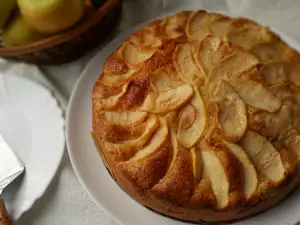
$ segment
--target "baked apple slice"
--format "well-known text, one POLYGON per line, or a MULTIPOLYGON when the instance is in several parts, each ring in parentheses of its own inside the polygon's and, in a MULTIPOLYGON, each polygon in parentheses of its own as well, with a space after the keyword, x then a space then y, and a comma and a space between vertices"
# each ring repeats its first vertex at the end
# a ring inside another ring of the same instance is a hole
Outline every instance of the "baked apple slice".
POLYGON ((185 44, 181 44, 177 46, 173 53, 173 61, 176 69, 182 81, 189 84, 193 84, 199 80, 204 79, 204 72, 199 69, 196 64, 193 53, 193 48, 197 49, 197 45, 193 43, 187 43, 185 44))
MULTIPOLYGON (((195 183, 196 182, 200 181, 202 174, 202 165, 201 154, 199 149, 195 147, 192 147, 192 148, 188 150, 191 152, 192 163, 193 167, 193 171, 195 179, 195 183)), ((171 140, 173 148, 173 155, 172 159, 170 163, 169 170, 172 169, 175 163, 177 156, 180 150, 181 151, 185 149, 179 145, 176 138, 176 134, 172 129, 171 131, 171 140)))
POLYGON ((129 111, 125 112, 121 111, 106 111, 103 113, 104 117, 105 121, 106 121, 111 124, 127 127, 131 126, 135 126, 141 124, 146 118, 148 114, 149 113, 143 112, 139 112, 129 111))
POLYGON ((292 92, 294 104, 295 103, 300 105, 300 88, 294 85, 290 85, 291 90, 292 92))
POLYGON ((189 39, 194 40, 201 41, 205 36, 209 34, 208 25, 209 18, 209 14, 205 11, 200 11, 202 10, 194 12, 193 12, 188 21, 186 27, 186 33, 189 39))
POLYGON ((263 134, 268 137, 268 139, 273 141, 276 140, 283 142, 287 136, 288 139, 290 130, 295 130, 296 134, 299 127, 295 125, 299 122, 296 118, 298 118, 299 111, 297 105, 289 105, 283 104, 279 110, 275 113, 266 113, 266 112, 258 114, 253 117, 248 117, 252 119, 249 123, 250 130, 256 131, 263 134))
POLYGON ((122 96, 124 96, 126 92, 129 85, 129 83, 126 83, 126 84, 122 86, 122 90, 116 95, 111 96, 106 98, 102 97, 103 98, 97 98, 97 102, 96 100, 94 105, 95 107, 96 112, 97 111, 102 109, 106 109, 108 110, 114 108, 117 104, 119 100, 120 100, 122 96))
POLYGON ((237 158, 241 163, 242 169, 243 167, 244 188, 244 195, 246 199, 249 199, 257 193, 256 191, 258 186, 258 176, 255 168, 245 151, 245 150, 240 147, 239 145, 231 143, 224 141, 224 143, 228 148, 237 158))
POLYGON ((164 68, 161 68, 157 70, 150 75, 150 83, 153 89, 157 92, 161 92, 176 88, 184 84, 181 80, 177 79, 175 78, 177 78, 172 72, 168 71, 164 68))
MULTIPOLYGON (((283 84, 278 84, 270 86, 268 90, 276 97, 283 103, 281 104, 291 104, 293 101, 293 95, 292 90, 290 85, 286 83, 281 83, 283 84)), ((297 94, 296 92, 296 96, 297 98, 297 94)))
POLYGON ((300 87, 300 76, 299 78, 300 70, 300 66, 296 63, 298 62, 294 63, 296 62, 288 64, 288 71, 289 69, 288 74, 288 78, 291 83, 298 87, 300 87))
POLYGON ((269 91, 264 87, 263 83, 260 82, 255 80, 245 79, 241 77, 236 77, 234 78, 229 80, 229 82, 235 90, 245 102, 245 103, 254 107, 260 109, 264 110, 268 112, 276 112, 281 106, 281 101, 276 97, 269 91))
POLYGON ((221 146, 214 148, 209 146, 206 148, 201 148, 201 154, 203 165, 203 176, 208 178, 211 184, 212 189, 216 200, 216 204, 218 209, 226 209, 231 205, 236 203, 241 196, 239 196, 239 192, 242 191, 242 174, 240 170, 240 166, 238 162, 236 162, 234 154, 230 155, 225 149, 220 147, 221 146))
POLYGON ((181 128, 186 129, 190 128, 193 124, 197 116, 197 109, 191 104, 187 104, 178 112, 178 116, 180 119, 179 126, 180 124, 181 128))
POLYGON ((177 14, 170 16, 166 17, 161 23, 160 25, 163 35, 171 39, 173 39, 185 35, 184 30, 186 26, 187 21, 191 12, 185 12, 177 13, 177 14))
POLYGON ((171 136, 171 140, 173 152, 171 161, 169 165, 169 168, 165 176, 152 188, 152 192, 156 195, 160 197, 176 204, 180 204, 189 199, 194 191, 194 183, 198 181, 201 177, 201 172, 202 166, 201 161, 199 157, 199 151, 196 153, 195 148, 189 149, 184 148, 178 145, 176 138, 176 134, 172 129, 170 132, 171 136))
POLYGON ((169 162, 172 155, 172 148, 168 138, 168 128, 165 119, 160 119, 161 126, 143 148, 139 150, 136 154, 127 161, 118 163, 117 166, 123 175, 126 176, 128 180, 138 186, 140 190, 146 190, 150 188, 158 182, 165 175, 167 171, 169 166, 169 162))
POLYGON ((186 148, 191 148, 201 137, 206 127, 207 119, 206 110, 204 102, 198 89, 195 85, 194 88, 194 95, 190 102, 190 106, 185 107, 181 112, 181 115, 179 123, 179 127, 177 133, 177 140, 179 144, 186 148))
POLYGON ((298 133, 300 133, 300 116, 299 118, 300 112, 300 106, 297 102, 296 104, 285 105, 285 107, 288 107, 290 111, 290 115, 291 115, 289 119, 290 119, 291 123, 290 123, 293 127, 293 128, 297 130, 298 133))
POLYGON ((265 27, 257 24, 247 19, 233 19, 229 25, 227 34, 227 38, 230 42, 247 50, 251 49, 251 47, 257 44, 261 43, 265 43, 270 41, 274 39, 274 35, 265 27))
POLYGON ((300 88, 292 84, 286 83, 282 83, 280 84, 276 84, 269 87, 269 91, 275 96, 284 104, 291 104, 289 105, 295 104, 299 105, 300 103, 300 88))
POLYGON ((143 104, 140 109, 142 111, 156 113, 164 113, 172 111, 178 108, 183 105, 188 101, 190 100, 193 95, 193 90, 192 86, 188 84, 185 84, 173 89, 158 93, 154 92, 149 92, 143 104))
POLYGON ((115 158, 118 162, 119 160, 117 159, 121 158, 122 160, 126 160, 130 157, 141 148, 143 147, 146 142, 150 139, 154 132, 158 129, 159 125, 159 121, 157 117, 155 116, 149 116, 149 118, 145 121, 144 128, 144 132, 138 138, 132 139, 128 139, 120 141, 116 143, 105 142, 105 146, 112 154, 116 156, 115 158), (121 155, 122 157, 118 157, 121 155))
POLYGON ((240 97, 226 81, 221 81, 217 95, 221 99, 217 102, 219 109, 218 121, 221 129, 221 134, 223 138, 231 142, 237 142, 244 134, 246 130, 247 126, 247 117, 246 106, 244 102, 240 97))
POLYGON ((210 76, 209 75, 214 67, 218 64, 219 64, 221 60, 235 53, 235 50, 232 48, 227 44, 222 43, 220 39, 216 37, 209 35, 204 38, 199 44, 198 50, 194 53, 197 65, 200 68, 204 71, 206 76, 210 76))
POLYGON ((162 45, 162 41, 160 37, 155 33, 157 33, 157 29, 156 25, 154 25, 150 24, 150 25, 139 31, 130 36, 130 41, 134 42, 135 44, 144 46, 145 47, 156 48, 162 45))
POLYGON ((257 169, 259 173, 261 173, 269 180, 277 184, 281 183, 285 178, 285 169, 279 152, 275 148, 266 138, 255 132, 251 131, 247 131, 241 140, 241 144, 251 159, 253 163, 257 169))
POLYGON ((294 153, 297 157, 298 161, 300 160, 300 136, 296 129, 295 129, 290 126, 286 129, 282 133, 279 138, 281 139, 285 147, 290 150, 294 152, 294 153))
POLYGON ((135 161, 140 159, 146 157, 154 152, 162 146, 167 139, 169 133, 166 121, 164 119, 160 119, 160 127, 152 137, 149 141, 147 145, 142 148, 131 158, 130 157, 130 161, 135 161))
POLYGON ((236 53, 228 57, 227 57, 212 69, 211 73, 206 81, 205 85, 206 91, 213 96, 219 83, 222 79, 224 80, 228 80, 245 71, 247 71, 256 66, 260 63, 257 57, 254 55, 243 50, 239 49, 237 49, 236 53))
POLYGON ((209 29, 212 35, 213 36, 217 37, 221 40, 225 40, 226 42, 226 35, 228 30, 229 24, 231 20, 229 17, 224 16, 214 21, 210 24, 209 29))
POLYGON ((264 65, 262 69, 262 74, 265 82, 266 81, 268 85, 273 85, 285 83, 289 81, 288 78, 286 68, 286 64, 283 62, 275 62, 273 63, 269 63, 264 65))
POLYGON ((122 74, 114 75, 106 74, 102 74, 102 75, 99 80, 100 82, 101 83, 107 86, 118 87, 122 86, 123 85, 128 82, 129 79, 133 76, 136 71, 131 69, 129 69, 126 73, 122 74))
POLYGON ((211 36, 207 36, 200 42, 199 47, 196 52, 195 58, 198 65, 198 66, 204 70, 207 76, 209 75, 212 68, 213 67, 219 62, 222 56, 220 50, 219 52, 219 47, 220 49, 222 43, 221 40, 215 37, 211 36))
POLYGON ((260 43, 253 46, 250 50, 253 53, 257 56, 258 56, 262 63, 265 64, 276 62, 281 62, 287 59, 285 57, 288 47, 283 43, 279 41, 273 41, 271 42, 260 43))
POLYGON ((129 67, 135 68, 139 68, 141 67, 141 63, 145 61, 151 57, 154 54, 155 50, 153 49, 147 48, 143 46, 135 44, 136 43, 131 42, 127 42, 121 47, 120 51, 122 52, 122 56, 124 60, 125 60, 129 67))

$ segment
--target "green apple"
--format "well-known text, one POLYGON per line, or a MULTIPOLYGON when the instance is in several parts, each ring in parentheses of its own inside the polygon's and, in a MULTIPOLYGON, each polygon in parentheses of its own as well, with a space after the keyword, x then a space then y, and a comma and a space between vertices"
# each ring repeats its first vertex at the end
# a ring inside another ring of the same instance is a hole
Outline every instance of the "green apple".
POLYGON ((83 14, 84 10, 84 0, 18 0, 18 5, 20 9, 22 15, 26 23, 36 30, 42 33, 57 33, 62 31, 72 26, 79 21, 83 14))
POLYGON ((16 0, 0 0, 0 31, 3 28, 10 16, 10 15, 15 8, 17 7, 16 0))
POLYGON ((42 39, 46 36, 42 34, 41 34, 34 30, 29 26, 25 22, 20 14, 21 13, 16 13, 16 14, 4 29, 2 33, 2 37, 4 46, 9 47, 22 45, 32 43, 42 39))

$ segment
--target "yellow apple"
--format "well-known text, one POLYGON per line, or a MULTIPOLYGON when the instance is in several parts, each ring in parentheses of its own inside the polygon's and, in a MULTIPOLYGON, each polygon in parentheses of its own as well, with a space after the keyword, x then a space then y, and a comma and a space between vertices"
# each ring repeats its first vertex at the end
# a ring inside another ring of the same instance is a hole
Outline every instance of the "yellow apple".
POLYGON ((44 33, 50 34, 59 32, 64 30, 72 26, 79 21, 83 14, 84 10, 84 0, 18 0, 18 4, 22 15, 26 23, 39 32, 44 33))
POLYGON ((19 12, 17 13, 16 14, 9 23, 4 29, 2 35, 3 43, 5 47, 17 46, 32 43, 37 41, 40 40, 46 36, 44 35, 43 35, 34 30, 26 24, 19 12))

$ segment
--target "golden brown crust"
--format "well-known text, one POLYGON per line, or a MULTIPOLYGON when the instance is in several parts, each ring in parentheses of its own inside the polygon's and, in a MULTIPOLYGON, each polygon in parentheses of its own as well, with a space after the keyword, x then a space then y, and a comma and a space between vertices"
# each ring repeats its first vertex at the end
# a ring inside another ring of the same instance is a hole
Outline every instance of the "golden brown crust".
POLYGON ((211 184, 208 178, 203 178, 195 187, 195 188, 194 192, 192 196, 183 206, 191 209, 200 209, 206 207, 213 206, 215 203, 215 199, 212 188, 211 189, 211 184))
POLYGON ((261 212, 275 205, 293 190, 299 184, 300 133, 298 116, 300 108, 300 55, 267 28, 248 19, 238 18, 234 19, 215 13, 185 11, 151 23, 143 29, 134 33, 104 62, 102 74, 95 83, 92 95, 93 130, 92 135, 98 151, 106 166, 122 189, 140 203, 164 215, 193 222, 218 222, 238 220, 261 212))
POLYGON ((151 155, 147 156, 147 157, 137 161, 130 161, 119 163, 117 166, 119 172, 123 173, 125 177, 126 177, 133 183, 143 190, 148 189, 158 182, 165 174, 168 168, 170 158, 171 154, 171 149, 170 143, 165 143, 161 148, 151 155))
POLYGON ((191 198, 194 188, 194 178, 192 160, 191 153, 187 150, 180 150, 177 154, 174 165, 166 175, 153 187, 151 191, 157 196, 162 199, 164 199, 176 205, 179 205, 191 198))

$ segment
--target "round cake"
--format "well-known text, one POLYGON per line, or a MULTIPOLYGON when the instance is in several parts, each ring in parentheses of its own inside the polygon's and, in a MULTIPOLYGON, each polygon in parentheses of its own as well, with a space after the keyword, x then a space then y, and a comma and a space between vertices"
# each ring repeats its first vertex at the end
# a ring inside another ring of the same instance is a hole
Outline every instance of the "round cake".
POLYGON ((300 154, 300 55, 266 27, 247 19, 230 17, 204 11, 184 11, 154 22, 132 35, 105 61, 101 75, 94 85, 92 96, 93 127, 92 136, 102 159, 117 183, 123 190, 141 204, 163 215, 191 222, 217 222, 238 220, 261 212, 277 204, 297 187, 299 180, 298 165, 300 154))

